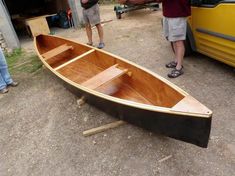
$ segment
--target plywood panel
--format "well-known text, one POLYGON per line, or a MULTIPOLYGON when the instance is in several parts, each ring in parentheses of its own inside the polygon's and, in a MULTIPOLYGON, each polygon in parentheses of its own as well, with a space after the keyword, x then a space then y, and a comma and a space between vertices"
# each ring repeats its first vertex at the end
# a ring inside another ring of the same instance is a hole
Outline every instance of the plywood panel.
POLYGON ((27 19, 26 22, 26 27, 27 25, 30 30, 32 36, 34 37, 40 34, 49 34, 50 32, 50 30, 47 23, 46 18, 47 17, 42 16, 44 17, 40 17, 31 19, 27 19))

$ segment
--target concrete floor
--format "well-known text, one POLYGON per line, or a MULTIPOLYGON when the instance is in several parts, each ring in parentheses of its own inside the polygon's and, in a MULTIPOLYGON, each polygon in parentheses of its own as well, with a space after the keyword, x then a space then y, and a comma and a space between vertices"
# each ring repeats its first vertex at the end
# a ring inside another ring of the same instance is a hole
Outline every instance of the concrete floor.
MULTIPOLYGON (((211 138, 207 149, 202 148, 166 137, 150 133, 134 126, 128 124, 90 137, 83 137, 82 132, 87 129, 99 126, 115 120, 115 119, 91 106, 86 104, 80 109, 76 103, 77 97, 72 94, 48 71, 43 69, 36 74, 27 76, 13 75, 20 83, 19 87, 10 90, 9 94, 0 97, 0 176, 23 176, 27 175, 42 176, 60 175, 67 176, 144 176, 153 176, 157 175, 166 176, 178 175, 183 176, 232 176, 235 172, 235 86, 235 73, 233 68, 201 55, 197 54, 186 58, 184 63, 185 75, 171 81, 186 91, 214 111, 212 125, 211 138), (166 156, 170 156, 167 160, 162 161, 166 156)), ((106 20, 113 19, 113 21, 104 25, 105 39, 106 46, 105 50, 130 60, 147 68, 168 79, 166 75, 170 71, 163 66, 174 56, 168 43, 164 40, 160 21, 161 11, 142 10, 123 15, 123 19, 117 21, 112 6, 101 6, 102 19, 106 20)), ((86 43, 86 37, 84 29, 80 30, 57 30, 55 34, 86 43)), ((34 51, 32 41, 28 40, 21 45, 29 52, 34 51)), ((97 44, 97 33, 94 29, 94 40, 97 44)))

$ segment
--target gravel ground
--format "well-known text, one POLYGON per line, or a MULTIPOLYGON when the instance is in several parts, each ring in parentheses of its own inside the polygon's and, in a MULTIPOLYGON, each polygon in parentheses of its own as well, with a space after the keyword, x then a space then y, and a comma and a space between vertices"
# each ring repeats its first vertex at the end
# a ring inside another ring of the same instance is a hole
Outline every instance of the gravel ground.
MULTIPOLYGON (((59 175, 68 176, 112 176, 153 176, 157 175, 166 176, 178 175, 183 176, 232 176, 235 172, 235 115, 235 72, 233 68, 199 54, 185 58, 184 64, 185 70, 185 75, 171 81, 183 89, 214 111, 213 116, 211 138, 207 149, 202 148, 166 137, 159 135, 153 134, 129 124, 124 125, 118 128, 88 137, 83 137, 82 132, 87 129, 99 126, 116 120, 114 118, 87 104, 79 108, 76 102, 77 98, 64 87, 50 72, 43 68, 34 75, 12 75, 21 82, 18 88, 11 88, 7 95, 0 95, 0 176, 24 176, 28 175, 43 176, 59 175)), ((101 6, 101 15, 104 20, 114 19, 113 21, 104 24, 105 40, 106 45, 105 50, 128 59, 149 69, 166 78, 169 70, 164 67, 165 63, 170 61, 173 56, 169 43, 165 41, 162 35, 161 20, 161 11, 141 10, 123 15, 123 19, 117 21, 112 5, 101 6)), ((69 29, 56 31, 55 34, 86 43, 86 37, 84 29, 79 30, 69 29)), ((34 51, 31 39, 22 43, 22 47, 29 52, 34 51)), ((97 44, 97 33, 94 29, 94 40, 97 44)))

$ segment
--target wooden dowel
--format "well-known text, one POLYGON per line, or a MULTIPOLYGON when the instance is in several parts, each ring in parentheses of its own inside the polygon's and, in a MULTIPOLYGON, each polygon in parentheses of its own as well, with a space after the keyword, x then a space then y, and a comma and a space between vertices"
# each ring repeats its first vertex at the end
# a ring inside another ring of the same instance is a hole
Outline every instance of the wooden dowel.
POLYGON ((115 128, 120 126, 124 124, 126 124, 126 122, 121 120, 118 121, 104 125, 99 127, 84 131, 83 134, 84 136, 88 136, 99 133, 106 131, 106 130, 115 128))
POLYGON ((77 100, 77 105, 78 103, 79 109, 84 103, 85 105, 85 97, 83 95, 81 98, 77 100))
POLYGON ((96 50, 94 49, 92 49, 86 52, 81 55, 78 56, 72 59, 67 62, 66 62, 63 64, 53 69, 57 71, 58 70, 76 61, 88 55, 89 54, 90 54, 96 50))

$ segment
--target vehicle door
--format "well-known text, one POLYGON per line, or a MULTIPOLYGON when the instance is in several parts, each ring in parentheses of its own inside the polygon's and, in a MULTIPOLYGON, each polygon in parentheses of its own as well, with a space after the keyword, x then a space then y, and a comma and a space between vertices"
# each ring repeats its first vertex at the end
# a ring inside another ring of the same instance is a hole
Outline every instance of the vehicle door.
POLYGON ((192 0, 191 2, 192 8, 191 25, 196 45, 197 51, 218 60, 235 67, 235 0, 192 0))

